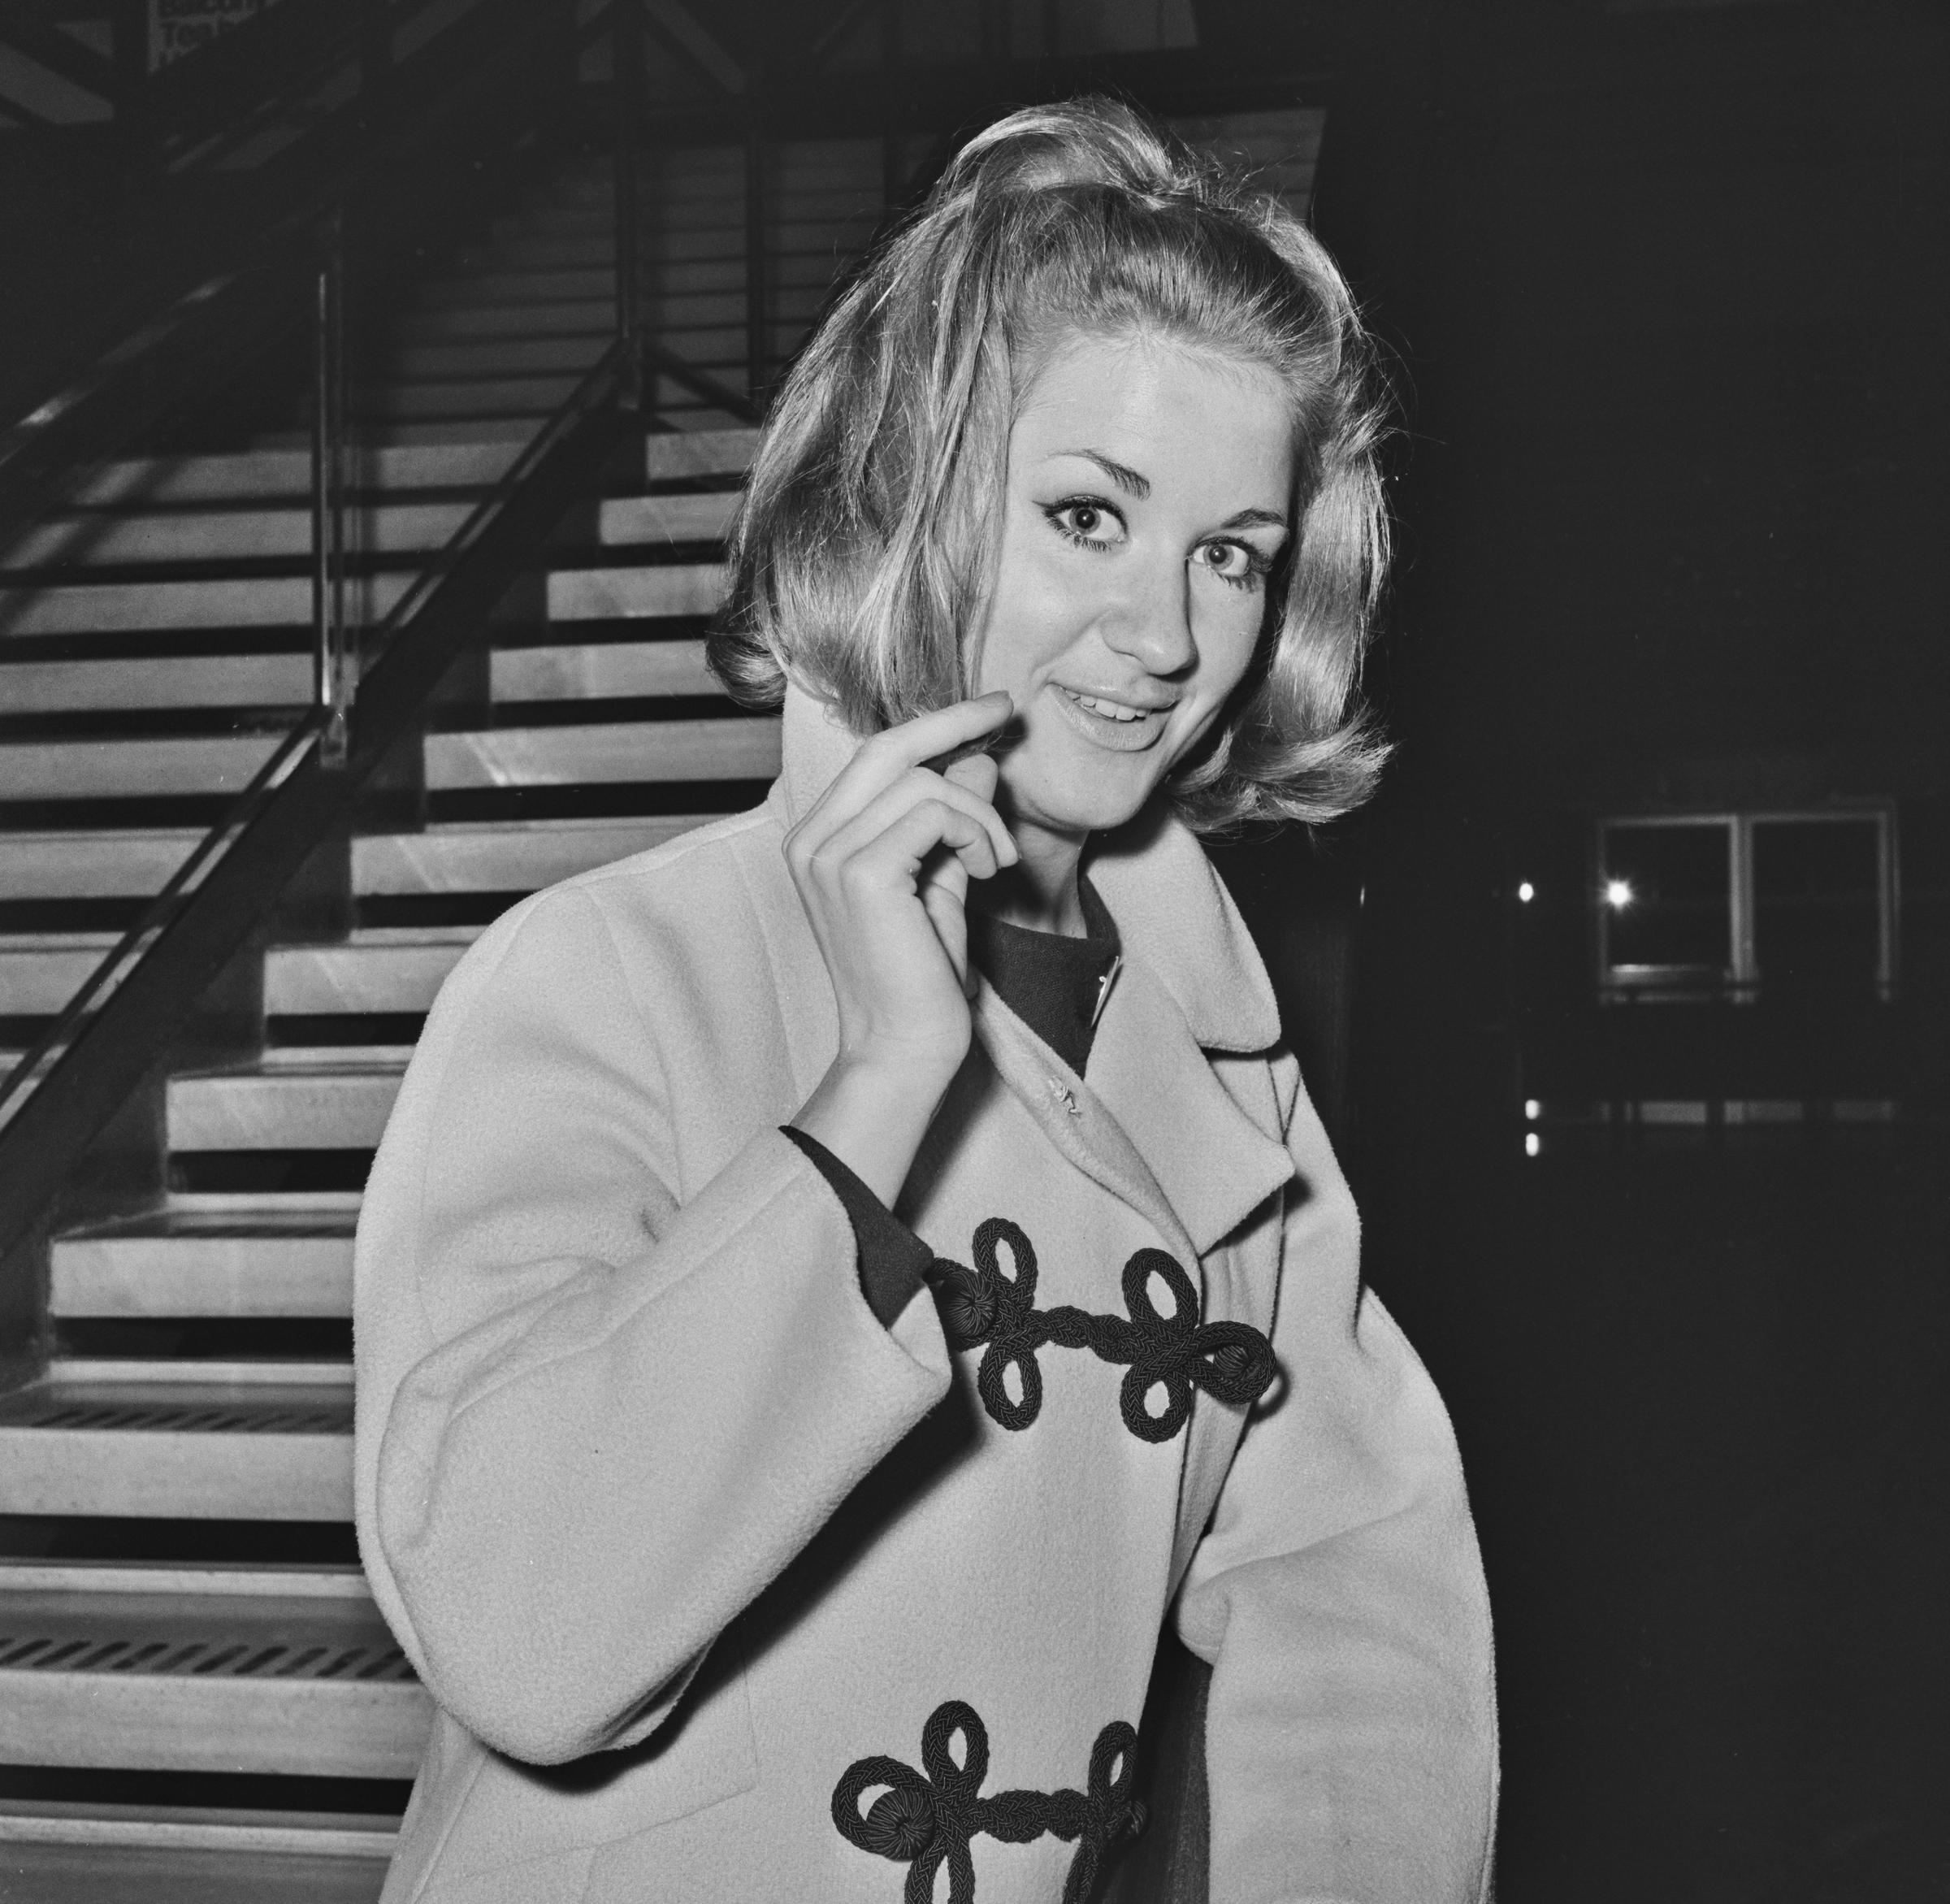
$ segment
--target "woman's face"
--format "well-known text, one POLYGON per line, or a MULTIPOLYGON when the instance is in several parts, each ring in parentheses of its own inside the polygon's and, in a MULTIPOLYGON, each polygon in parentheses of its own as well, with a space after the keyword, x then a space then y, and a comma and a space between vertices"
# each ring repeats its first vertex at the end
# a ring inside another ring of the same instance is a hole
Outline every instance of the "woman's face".
POLYGON ((1275 373, 1162 342, 1074 337, 1053 353, 1027 393, 1009 440, 1003 521, 995 580, 982 620, 976 692, 1006 687, 1015 699, 1018 737, 1001 755, 1002 795, 1012 826, 1073 835, 1127 822, 1210 726, 1249 666, 1264 625, 1267 575, 1289 533, 1294 449, 1285 393, 1275 373))

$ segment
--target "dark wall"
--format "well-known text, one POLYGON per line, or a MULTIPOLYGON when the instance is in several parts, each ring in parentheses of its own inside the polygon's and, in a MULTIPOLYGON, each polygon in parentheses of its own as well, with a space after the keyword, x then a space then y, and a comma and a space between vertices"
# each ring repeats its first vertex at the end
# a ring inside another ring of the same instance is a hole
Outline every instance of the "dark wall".
MULTIPOLYGON (((1950 1885, 1950 1849, 1935 1793, 1950 1774, 1926 1712, 1950 1686, 1927 1603, 1945 1593, 1941 1342, 1950 1178, 1941 1125, 1906 1123, 1859 1152, 1812 1138, 1765 1156, 1717 1148, 1523 1159, 1519 1069, 1540 1014, 1512 889, 1521 876, 1571 893, 1561 925, 1580 976, 1589 821, 1607 809, 1895 800, 1902 822, 1905 1035, 1950 993, 1944 948, 1950 399, 1950 22, 1936 8, 1753 4, 1629 11, 1462 0, 1370 0, 1350 10, 1317 197, 1317 222, 1397 349, 1409 418, 1396 486, 1404 553, 1390 629, 1373 680, 1402 749, 1384 795, 1354 831, 1364 887, 1352 1161, 1368 1225, 1370 1275, 1433 1367, 1458 1421, 1498 1609, 1508 1775, 1502 1895, 1509 1904, 1636 1899, 1921 1901, 1950 1885)), ((1807 1000, 1783 1034, 1806 1035, 1826 1008, 1807 1000)))

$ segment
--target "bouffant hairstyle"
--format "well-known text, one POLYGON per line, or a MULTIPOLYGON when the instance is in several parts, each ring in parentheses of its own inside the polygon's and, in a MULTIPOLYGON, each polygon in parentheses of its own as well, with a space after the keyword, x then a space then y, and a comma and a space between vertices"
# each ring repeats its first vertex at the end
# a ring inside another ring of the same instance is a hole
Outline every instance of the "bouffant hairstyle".
POLYGON ((1013 112, 968 141, 921 206, 874 252, 838 297, 782 384, 762 436, 733 539, 730 596, 709 647, 712 664, 743 705, 777 707, 789 679, 830 704, 862 735, 963 697, 977 669, 967 648, 991 582, 1012 420, 1043 362, 1072 337, 1157 340, 1273 370, 1289 393, 1296 447, 1294 531, 1268 583, 1266 628, 1254 665, 1218 722, 1166 783, 1180 817, 1202 831, 1266 818, 1321 822, 1350 810, 1371 792, 1385 751, 1358 700, 1358 674, 1386 565, 1387 526, 1376 450, 1384 427, 1372 349, 1340 272, 1302 223, 1278 201, 1116 102, 1088 99, 1013 112))

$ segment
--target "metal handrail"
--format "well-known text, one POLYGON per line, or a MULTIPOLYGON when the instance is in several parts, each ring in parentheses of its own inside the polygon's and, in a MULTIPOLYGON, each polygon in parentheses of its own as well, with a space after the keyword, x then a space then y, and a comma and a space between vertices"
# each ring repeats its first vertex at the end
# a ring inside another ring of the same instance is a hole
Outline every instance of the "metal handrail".
MULTIPOLYGON (((389 747, 418 718, 427 696, 566 506, 576 485, 616 442, 641 393, 644 350, 631 283, 618 304, 618 337, 367 636, 379 657, 362 682, 344 609, 343 206, 369 182, 396 176, 399 151, 431 143, 446 164, 451 116, 397 137, 362 161, 324 208, 301 207, 284 222, 279 256, 202 285, 98 366, 83 388, 46 406, 0 442, 0 515, 9 482, 34 461, 46 464, 76 407, 104 401, 131 371, 149 369, 157 352, 188 336, 231 336, 240 310, 257 322, 288 302, 301 266, 314 301, 314 704, 0 1085, 0 1256, 58 1199, 67 1173, 176 1034, 186 1013, 347 807, 389 747)), ((503 46, 454 92, 495 104, 497 79, 529 63, 533 37, 522 33, 503 46)), ((690 387, 715 389, 714 381, 659 351, 660 367, 690 387)), ((575 33, 575 43, 611 21, 622 34, 632 8, 622 4, 575 33)), ((619 116, 619 164, 633 170, 629 111, 619 116)))
POLYGON ((297 869, 347 810, 354 794, 420 713, 427 696, 585 479, 630 427, 622 402, 635 382, 630 340, 618 337, 376 627, 380 657, 358 688, 346 761, 335 770, 322 757, 332 712, 312 708, 0 1085, 0 1113, 37 1079, 36 1089, 0 1130, 0 1256, 58 1197, 67 1173, 177 1034, 184 1013, 244 940, 297 869))

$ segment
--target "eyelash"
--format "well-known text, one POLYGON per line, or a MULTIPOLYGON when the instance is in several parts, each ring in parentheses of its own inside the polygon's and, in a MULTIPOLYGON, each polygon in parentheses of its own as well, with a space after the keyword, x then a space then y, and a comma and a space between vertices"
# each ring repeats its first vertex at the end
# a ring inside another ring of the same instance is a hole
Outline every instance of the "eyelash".
MULTIPOLYGON (((1043 507, 1043 514, 1056 532, 1072 545, 1097 553, 1107 553, 1113 544, 1103 543, 1066 526, 1060 518, 1072 510, 1086 508, 1116 522, 1121 528, 1129 529, 1121 512, 1103 497, 1085 495, 1068 497, 1043 507)), ((1262 583, 1272 566, 1271 560, 1246 542, 1224 540, 1199 545, 1238 549, 1246 559, 1246 573, 1234 578, 1203 564, 1218 581, 1233 589, 1254 589, 1262 583)))

